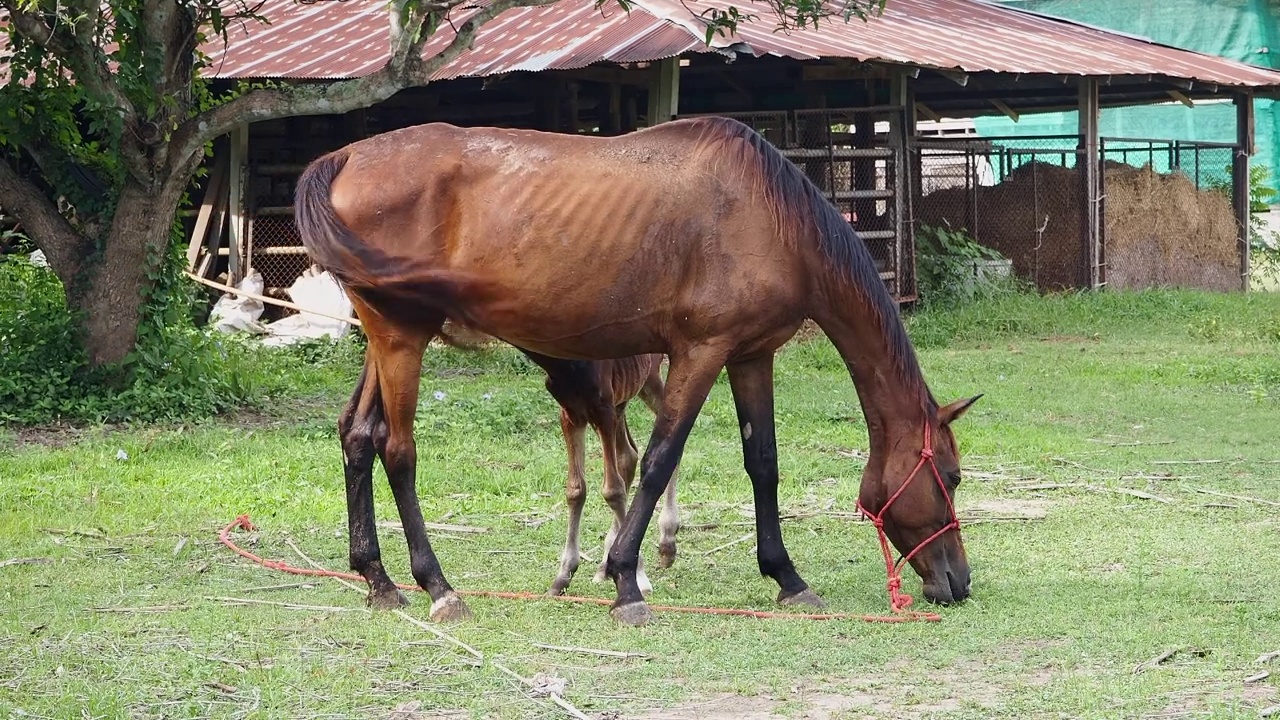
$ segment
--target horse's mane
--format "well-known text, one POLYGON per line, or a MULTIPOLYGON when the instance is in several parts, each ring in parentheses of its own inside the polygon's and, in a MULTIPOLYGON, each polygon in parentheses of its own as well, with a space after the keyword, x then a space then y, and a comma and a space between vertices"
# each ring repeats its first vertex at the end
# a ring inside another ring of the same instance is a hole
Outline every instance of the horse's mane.
POLYGON ((926 386, 914 349, 900 317, 897 304, 886 288, 862 239, 817 186, 795 165, 751 127, 731 118, 703 117, 691 121, 699 129, 699 145, 713 145, 717 161, 737 164, 759 183, 767 199, 779 235, 786 241, 799 244, 812 230, 828 264, 840 279, 847 283, 869 312, 885 338, 890 360, 901 380, 912 390, 925 396, 927 410, 936 410, 937 404, 926 386))

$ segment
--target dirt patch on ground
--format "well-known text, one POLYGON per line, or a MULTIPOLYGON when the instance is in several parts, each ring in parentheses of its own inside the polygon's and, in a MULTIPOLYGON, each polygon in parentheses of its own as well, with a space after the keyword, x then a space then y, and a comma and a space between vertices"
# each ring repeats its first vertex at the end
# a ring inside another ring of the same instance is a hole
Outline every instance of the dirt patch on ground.
POLYGON ((792 688, 792 693, 751 696, 723 694, 701 700, 641 711, 625 711, 597 716, 604 720, 918 720, 973 707, 997 708, 1002 704, 1003 688, 984 679, 981 666, 977 664, 944 672, 931 671, 927 682, 913 677, 910 666, 904 663, 900 670, 892 663, 885 668, 886 676, 861 680, 845 678, 838 680, 839 687, 815 681, 811 686, 792 688))
POLYGON ((625 720, 867 720, 887 718, 914 720, 939 712, 951 712, 961 709, 961 702, 950 698, 935 702, 912 705, 903 705, 871 693, 855 692, 836 694, 821 693, 795 696, 784 701, 767 697, 754 697, 725 695, 706 700, 636 713, 630 712, 602 715, 600 719, 625 720))
POLYGON ((985 519, 990 521, 1022 519, 1029 520, 1038 520, 1046 517, 1051 503, 1047 500, 1033 499, 1020 499, 994 498, 967 505, 959 510, 960 514, 973 520, 980 520, 985 519))

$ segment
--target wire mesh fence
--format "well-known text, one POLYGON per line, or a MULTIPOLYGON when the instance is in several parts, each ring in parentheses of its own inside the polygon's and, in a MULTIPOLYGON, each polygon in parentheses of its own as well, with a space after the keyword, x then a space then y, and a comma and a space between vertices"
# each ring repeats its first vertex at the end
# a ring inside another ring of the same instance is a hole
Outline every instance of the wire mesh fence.
MULTIPOLYGON (((917 298, 916 257, 922 236, 942 230, 963 233, 1004 257, 987 263, 978 272, 1013 273, 1046 292, 1090 286, 1087 202, 1081 168, 1080 138, 1074 134, 1023 137, 923 136, 905 139, 903 107, 798 110, 729 114, 760 132, 811 179, 855 227, 868 248, 887 287, 902 302, 917 298)), ((1240 287, 1241 250, 1232 203, 1232 144, 1145 139, 1103 138, 1099 147, 1099 276, 1111 288, 1177 286, 1230 291, 1240 287)), ((262 274, 268 294, 280 297, 310 264, 293 223, 291 200, 296 167, 286 164, 256 166, 251 182, 253 203, 248 237, 250 264, 262 274)))
MULTIPOLYGON (((292 214, 278 211, 270 214, 258 213, 252 218, 250 244, 251 267, 262 275, 266 294, 283 299, 289 299, 285 290, 297 280, 309 266, 310 262, 294 224, 292 214)), ((290 314, 293 312, 281 309, 281 314, 290 314)))
POLYGON ((1117 138, 1103 138, 1100 147, 1102 166, 1101 176, 1103 256, 1107 285, 1112 288, 1183 287, 1225 291, 1241 288, 1241 252, 1232 194, 1233 145, 1216 143, 1117 138))
POLYGON ((1000 253, 1011 266, 994 263, 994 272, 1012 272, 1047 291, 1080 286, 1085 280, 1085 205, 1082 201, 1083 186, 1076 173, 1080 158, 1076 136, 1046 136, 1030 138, 915 138, 909 149, 916 172, 913 229, 917 237, 940 230, 959 232, 1000 253))
MULTIPOLYGON (((1072 135, 1029 137, 914 138, 908 149, 915 173, 912 227, 916 237, 942 230, 961 233, 1000 253, 1005 261, 991 261, 989 270, 1014 273, 1045 292, 1090 286, 1088 204, 1081 167, 1080 137, 1072 135)), ((1101 281, 1111 288, 1184 287, 1225 290, 1239 288, 1240 251, 1231 201, 1232 145, 1147 139, 1103 138, 1099 147, 1099 260, 1101 281)))

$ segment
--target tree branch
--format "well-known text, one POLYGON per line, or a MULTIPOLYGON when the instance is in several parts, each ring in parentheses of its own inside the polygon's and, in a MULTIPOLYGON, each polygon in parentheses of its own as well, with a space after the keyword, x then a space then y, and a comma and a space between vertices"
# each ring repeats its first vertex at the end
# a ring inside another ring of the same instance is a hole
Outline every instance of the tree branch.
MULTIPOLYGON (((421 49, 429 37, 421 33, 427 12, 417 13, 401 28, 399 15, 408 0, 396 0, 391 10, 393 23, 391 56, 386 65, 368 76, 321 85, 294 85, 285 87, 256 89, 186 121, 175 135, 175 146, 182 149, 171 157, 178 159, 199 151, 205 143, 245 123, 295 116, 344 113, 376 104, 407 88, 428 85, 433 74, 471 48, 481 27, 505 11, 519 7, 538 7, 552 4, 558 0, 496 0, 477 11, 457 27, 456 35, 441 52, 425 60, 421 58, 421 49)), ((432 13, 462 3, 458 1, 426 5, 432 13)))
POLYGON ((19 175, 8 159, 0 159, 0 205, 17 217, 28 236, 35 240, 58 276, 67 282, 78 273, 82 263, 83 238, 57 209, 44 192, 29 180, 19 175))
MULTIPOLYGON (((65 29, 50 27, 40 16, 22 7, 18 0, 0 0, 0 4, 6 8, 17 32, 30 41, 42 46, 67 63, 74 73, 76 81, 100 101, 118 107, 124 116, 131 117, 137 113, 134 105, 113 80, 113 75, 101 54, 93 25, 99 15, 95 8, 82 17, 72 19, 76 25, 65 29), (81 24, 89 24, 81 29, 81 24)), ((74 7, 79 8, 82 4, 76 3, 74 7)))

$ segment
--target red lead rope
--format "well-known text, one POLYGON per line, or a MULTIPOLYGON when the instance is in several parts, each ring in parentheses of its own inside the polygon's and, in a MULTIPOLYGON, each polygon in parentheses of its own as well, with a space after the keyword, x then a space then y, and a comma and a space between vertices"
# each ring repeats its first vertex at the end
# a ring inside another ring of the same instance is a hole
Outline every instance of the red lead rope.
MULTIPOLYGON (((918 621, 940 622, 941 616, 936 613, 907 610, 913 602, 912 596, 901 592, 900 566, 929 543, 950 529, 959 527, 959 522, 944 484, 932 460, 931 433, 926 421, 921 459, 911 474, 885 504, 878 515, 872 515, 858 502, 858 510, 872 521, 877 531, 885 561, 893 616, 864 615, 851 613, 791 613, 708 607, 650 606, 652 610, 705 614, 749 616, 760 619, 782 618, 820 620, 854 619, 863 621, 892 623, 918 621), (918 545, 896 565, 893 561, 890 546, 883 529, 883 516, 927 461, 947 501, 951 518, 949 523, 918 545)), ((229 536, 234 529, 255 530, 247 515, 241 515, 220 530, 219 541, 238 555, 267 568, 296 575, 338 578, 361 582, 365 579, 359 575, 320 568, 300 568, 281 561, 263 558, 239 547, 229 536)), ((458 590, 459 595, 520 600, 552 600, 603 605, 610 605, 611 601, 603 598, 556 596, 527 592, 514 592, 458 590)), ((405 590, 422 590, 416 585, 396 584, 405 590)))
POLYGON ((901 591, 901 567, 930 543, 951 529, 958 529, 960 525, 949 494, 933 459, 934 453, 931 442, 931 430, 926 419, 924 430, 924 445, 921 451, 921 458, 909 476, 884 504, 878 514, 872 514, 858 500, 857 509, 874 524, 876 529, 885 562, 892 610, 896 613, 919 615, 924 613, 907 610, 913 602, 912 596, 901 591), (892 558, 892 551, 887 537, 884 531, 884 518, 893 503, 905 490, 927 462, 935 479, 947 502, 950 519, 948 523, 920 543, 895 564, 892 558))

